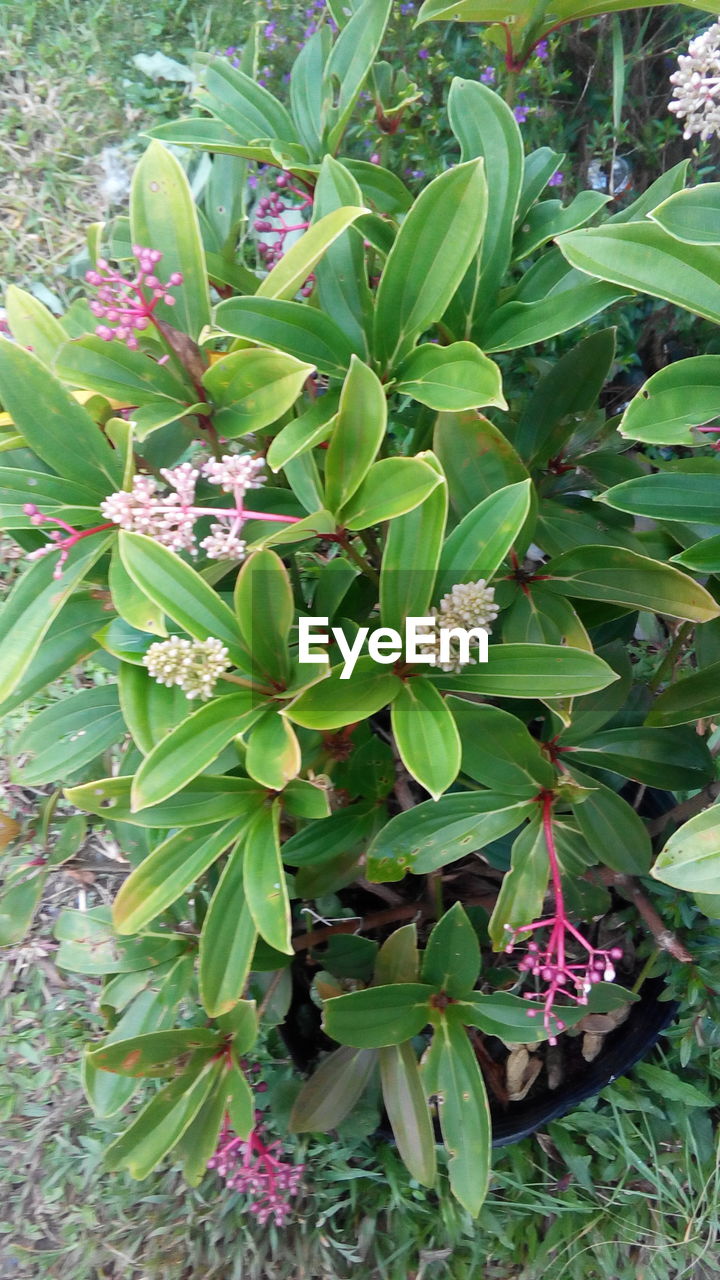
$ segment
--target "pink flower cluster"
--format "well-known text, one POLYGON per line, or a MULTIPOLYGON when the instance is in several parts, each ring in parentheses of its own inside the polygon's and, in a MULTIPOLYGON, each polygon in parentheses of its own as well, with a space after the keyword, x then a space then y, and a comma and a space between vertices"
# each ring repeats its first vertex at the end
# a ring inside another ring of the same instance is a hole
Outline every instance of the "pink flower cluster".
MULTIPOLYGON (((291 232, 306 231, 310 223, 301 216, 307 210, 312 210, 313 203, 311 195, 292 185, 289 174, 281 173, 276 179, 276 191, 267 196, 261 197, 257 202, 254 229, 261 234, 271 233, 276 237, 274 242, 258 241, 258 252, 269 268, 275 265, 285 254, 285 239, 291 232), (289 191, 301 201, 299 205, 283 200, 281 194, 289 191), (292 214, 297 220, 289 224, 284 221, 285 214, 292 214)), ((310 276, 301 290, 302 296, 308 296, 312 291, 314 277, 310 276)))
POLYGON ((53 572, 53 578, 58 579, 62 577, 64 566, 71 548, 80 540, 95 533, 100 532, 112 527, 110 524, 99 525, 89 529, 79 531, 60 518, 44 514, 33 504, 28 503, 23 506, 23 511, 30 519, 30 523, 35 527, 50 523, 60 526, 48 534, 49 540, 46 545, 28 554, 27 560, 37 560, 43 558, 50 552, 60 550, 60 556, 53 572))
MULTIPOLYGON (((531 975, 546 985, 541 994, 543 1002, 543 1024, 550 1043, 555 1045, 557 1033, 565 1030, 565 1024, 553 1008, 556 998, 563 997, 579 1005, 587 1005, 589 994, 594 984, 615 979, 614 962, 622 958, 622 950, 617 947, 606 949, 594 948, 567 917, 559 867, 552 826, 553 795, 548 793, 539 797, 543 806, 543 826, 552 880, 555 908, 554 915, 520 926, 504 926, 509 936, 504 951, 510 955, 526 933, 549 929, 549 935, 543 945, 534 940, 528 942, 527 955, 517 964, 521 973, 531 975), (571 958, 578 946, 581 950, 579 961, 571 958)), ((525 999, 535 999, 537 992, 525 992, 525 999)), ((538 1010, 528 1010, 528 1017, 535 1017, 538 1010)))
POLYGON ((246 1139, 235 1137, 226 1121, 221 1134, 216 1152, 208 1162, 208 1168, 215 1170, 226 1182, 229 1188, 253 1197, 248 1207, 262 1225, 272 1218, 276 1225, 282 1227, 287 1223, 292 1211, 290 1201, 299 1191, 305 1165, 293 1165, 282 1159, 280 1141, 266 1143, 263 1136, 262 1113, 256 1110, 254 1127, 246 1139))
POLYGON ((133 278, 128 280, 117 270, 111 267, 105 259, 98 259, 96 267, 86 273, 85 280, 98 289, 97 298, 90 302, 90 309, 96 317, 105 321, 96 327, 95 333, 105 341, 120 340, 130 349, 137 349, 139 345, 137 334, 146 329, 154 318, 155 309, 160 302, 172 307, 176 300, 167 290, 183 284, 183 275, 179 272, 172 272, 164 284, 158 277, 157 269, 163 255, 159 250, 133 245, 133 254, 138 264, 138 268, 133 278))

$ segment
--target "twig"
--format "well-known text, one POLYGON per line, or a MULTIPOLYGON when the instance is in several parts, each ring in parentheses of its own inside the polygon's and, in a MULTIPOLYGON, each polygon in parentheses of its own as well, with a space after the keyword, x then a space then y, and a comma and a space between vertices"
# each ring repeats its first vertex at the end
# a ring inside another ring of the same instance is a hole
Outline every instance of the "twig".
POLYGON ((606 883, 614 887, 631 900, 656 941, 658 948, 667 952, 680 962, 687 963, 694 963, 694 959, 677 936, 667 927, 658 913, 635 880, 627 874, 603 870, 600 875, 606 883))
MULTIPOLYGON (((419 919, 425 918, 434 914, 428 902, 417 902, 373 913, 365 917, 355 917, 339 921, 332 925, 297 936, 292 940, 293 949, 297 952, 309 949, 316 946, 337 934, 362 933, 402 920, 419 919)), ((491 911, 497 899, 493 896, 480 896, 470 898, 464 901, 463 906, 482 906, 491 911)))
POLYGON ((694 796, 678 804, 647 824, 648 832, 651 837, 660 834, 671 821, 681 823, 701 812, 720 796, 720 780, 714 780, 694 796))

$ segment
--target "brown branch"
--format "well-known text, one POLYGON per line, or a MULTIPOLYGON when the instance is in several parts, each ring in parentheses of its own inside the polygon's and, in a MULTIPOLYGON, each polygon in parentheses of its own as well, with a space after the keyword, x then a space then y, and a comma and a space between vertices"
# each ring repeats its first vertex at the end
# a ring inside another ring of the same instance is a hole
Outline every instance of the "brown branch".
POLYGON ((679 803, 662 815, 647 824, 648 830, 651 837, 660 834, 671 821, 681 823, 701 812, 720 796, 720 779, 710 783, 697 794, 689 799, 679 803))
POLYGON ((694 963, 694 959, 677 936, 667 928, 661 917, 635 880, 627 875, 603 869, 600 878, 631 900, 654 938, 658 947, 672 955, 677 960, 684 963, 694 963))
MULTIPOLYGON (((399 921, 425 918, 434 914, 429 904, 423 901, 373 913, 365 917, 353 917, 336 923, 295 937, 292 941, 293 949, 297 952, 315 947, 329 938, 339 934, 359 934, 399 921)), ((464 901, 464 906, 482 906, 489 910, 494 908, 496 897, 483 896, 470 898, 464 901)))

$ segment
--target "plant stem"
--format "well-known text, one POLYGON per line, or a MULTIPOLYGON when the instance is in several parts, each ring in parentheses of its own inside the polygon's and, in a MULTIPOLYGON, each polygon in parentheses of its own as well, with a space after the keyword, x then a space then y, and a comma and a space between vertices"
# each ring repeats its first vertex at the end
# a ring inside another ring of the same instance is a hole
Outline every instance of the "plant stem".
POLYGON ((352 562, 359 568, 361 572, 375 584, 379 583, 379 576, 377 572, 352 545, 346 532, 338 536, 337 541, 352 562))
MULTIPOLYGON (((409 904, 374 913, 365 917, 356 917, 340 921, 335 924, 294 937, 292 943, 294 951, 298 952, 312 948, 338 934, 358 934, 402 920, 422 919, 433 915, 429 903, 420 901, 414 904, 409 904)), ((464 900, 464 907, 481 906, 491 911, 497 901, 495 896, 478 896, 464 900)))
POLYGON ((638 912, 653 936, 659 949, 667 952, 682 963, 694 963, 693 957, 680 940, 665 924, 653 905, 633 878, 625 874, 610 871, 601 875, 604 880, 632 901, 638 912))
POLYGON ((693 626, 691 622, 684 622, 677 630, 671 643, 658 667, 648 683, 648 688, 651 692, 655 692, 663 682, 667 673, 672 670, 676 661, 693 626))

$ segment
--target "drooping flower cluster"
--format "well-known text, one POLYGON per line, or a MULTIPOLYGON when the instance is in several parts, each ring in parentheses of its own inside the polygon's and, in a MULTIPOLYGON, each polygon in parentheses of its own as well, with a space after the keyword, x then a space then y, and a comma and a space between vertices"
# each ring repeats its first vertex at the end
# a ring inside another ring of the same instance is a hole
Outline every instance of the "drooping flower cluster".
MULTIPOLYGON (((613 981, 615 974, 614 962, 622 958, 622 951, 618 946, 607 949, 593 947, 567 916, 552 823, 552 795, 546 794, 537 798, 542 801, 543 827, 553 887, 554 913, 545 918, 515 927, 505 926, 507 937, 505 952, 511 954, 526 938, 527 934, 548 930, 546 941, 538 942, 534 937, 527 945, 527 953, 518 964, 519 972, 536 977, 538 986, 545 984, 541 992, 525 992, 525 999, 534 1000, 539 994, 543 1002, 543 1024, 551 1045, 556 1043, 557 1033, 565 1029, 565 1024, 553 1007, 559 996, 581 1006, 587 1005, 592 986, 602 981, 613 981)), ((528 1009, 528 1017, 535 1017, 538 1010, 528 1009)))
POLYGON ((720 23, 714 23, 709 29, 695 37, 689 44, 687 54, 678 57, 678 70, 669 78, 673 88, 673 97, 668 109, 678 117, 685 120, 684 138, 688 139, 697 133, 703 141, 720 132, 720 23))
MULTIPOLYGON (((131 491, 122 490, 110 495, 101 503, 101 510, 108 519, 125 530, 143 533, 175 551, 187 551, 196 556, 198 552, 194 523, 202 517, 215 516, 210 534, 198 544, 209 558, 243 560, 247 546, 239 536, 245 520, 262 513, 245 513, 244 500, 247 492, 262 485, 263 460, 248 454, 228 454, 219 459, 211 459, 197 469, 187 462, 173 468, 163 468, 160 473, 171 490, 162 491, 155 478, 147 475, 134 475, 131 491), (197 481, 201 475, 227 493, 232 493, 235 503, 234 508, 215 508, 194 506, 197 481)), ((277 520, 284 518, 265 513, 262 518, 277 520)))
POLYGON ((86 273, 85 280, 98 289, 97 298, 90 302, 90 309, 96 317, 104 321, 96 327, 95 333, 105 341, 118 339, 131 349, 137 349, 139 345, 137 334, 147 329, 153 318, 157 306, 161 301, 172 307, 177 302, 169 290, 183 284, 182 272, 172 272, 164 284, 156 272, 163 255, 159 250, 133 245, 133 254, 139 267, 132 279, 127 279, 104 259, 98 259, 96 267, 86 273))
POLYGON ((216 1152, 208 1162, 208 1168, 216 1170, 220 1177, 224 1178, 229 1188, 253 1197, 248 1207, 262 1225, 272 1218, 276 1225, 282 1227, 287 1223, 292 1211, 290 1200, 299 1192, 305 1165, 293 1165, 282 1159, 280 1141, 266 1143, 263 1136, 262 1113, 256 1110, 254 1127, 246 1140, 234 1136, 227 1122, 221 1134, 216 1152))
MULTIPOLYGON (((275 180, 275 191, 258 199, 255 212, 254 230, 262 235, 271 235, 275 238, 271 241, 261 239, 258 243, 258 252, 268 268, 274 266, 283 256, 286 250, 285 242, 288 235, 294 232, 305 232, 311 223, 304 215, 312 211, 313 201, 310 194, 293 185, 289 174, 281 173, 275 180), (300 203, 282 199, 289 191, 300 203), (286 214, 294 219, 289 223, 285 221, 286 214)), ((314 277, 310 275, 301 290, 302 296, 308 296, 312 291, 314 277)))
MULTIPOLYGON (((493 621, 498 617, 499 608, 494 602, 494 588, 487 586, 483 578, 475 582, 455 585, 441 600, 438 608, 431 609, 431 614, 436 620, 436 627, 433 633, 428 632, 428 641, 421 640, 418 647, 429 656, 433 656, 438 667, 447 672, 459 672, 465 664, 460 661, 460 652, 458 640, 450 637, 450 661, 440 661, 440 629, 460 628, 467 630, 480 627, 489 632, 493 621)), ((470 663, 475 665, 475 659, 469 658, 470 663)))
POLYGON ((142 659, 151 677, 166 687, 176 686, 182 689, 188 699, 210 699, 217 681, 232 665, 226 648, 219 639, 211 637, 203 641, 189 639, 182 637, 172 637, 166 641, 154 642, 142 659))
POLYGON ((53 579, 61 578, 68 555, 73 546, 82 539, 112 527, 109 523, 82 530, 78 530, 59 517, 49 515, 40 511, 35 504, 28 503, 23 506, 23 513, 29 517, 31 524, 36 527, 47 524, 57 524, 58 528, 48 533, 49 541, 43 546, 27 554, 27 560, 37 560, 43 558, 49 553, 58 550, 60 554, 53 572, 53 579))

